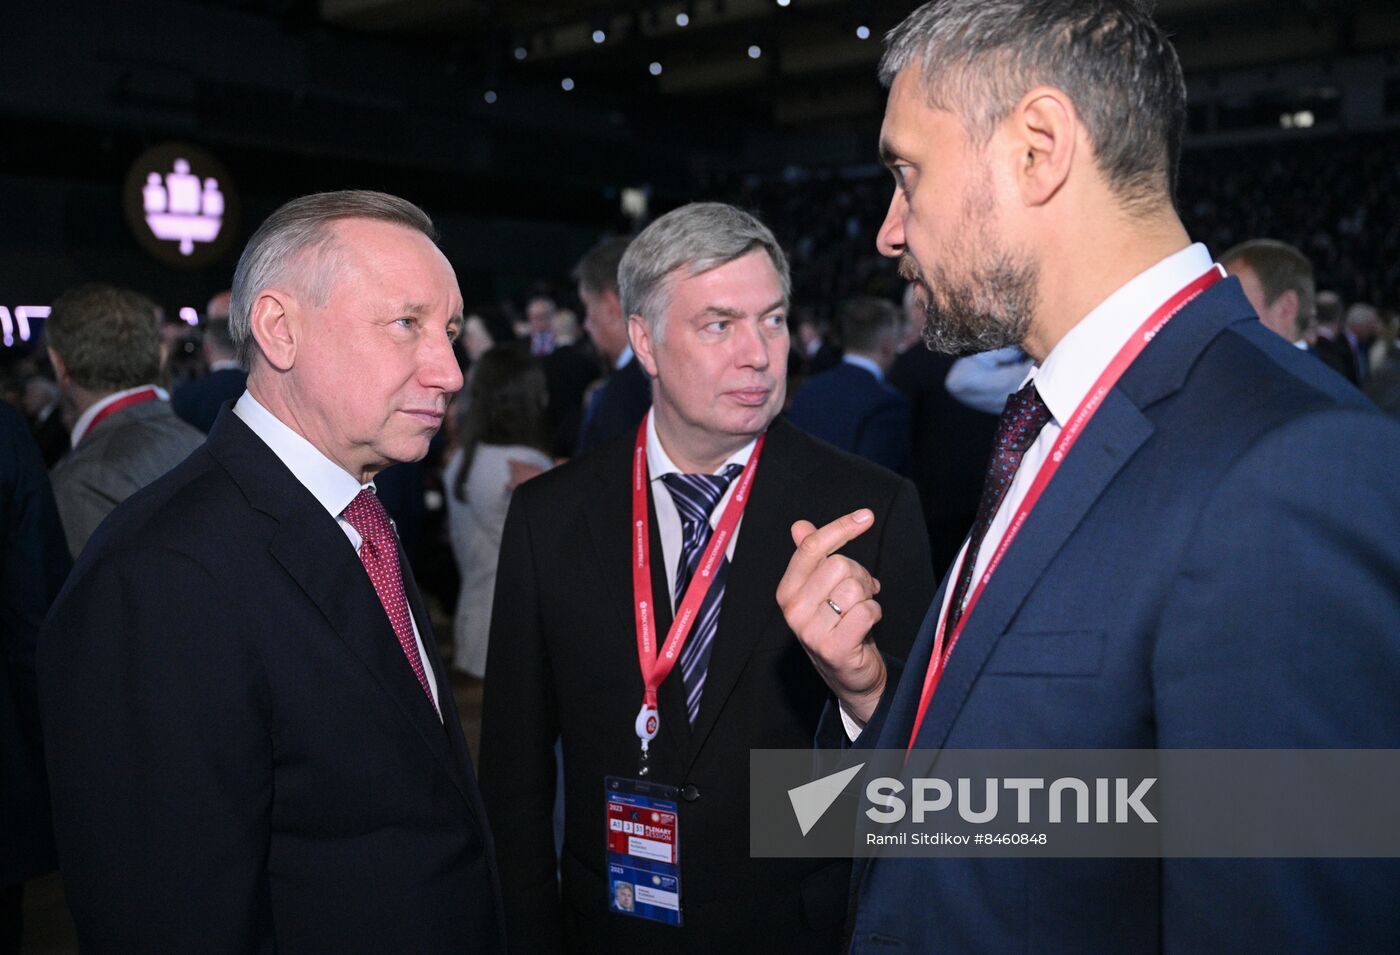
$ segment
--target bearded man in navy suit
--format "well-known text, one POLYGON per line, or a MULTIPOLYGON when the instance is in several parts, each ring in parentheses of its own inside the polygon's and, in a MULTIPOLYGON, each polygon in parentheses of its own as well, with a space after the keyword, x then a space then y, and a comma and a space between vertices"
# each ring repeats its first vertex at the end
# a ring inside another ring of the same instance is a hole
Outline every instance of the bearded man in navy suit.
MULTIPOLYGON (((835 695, 819 733, 825 742, 894 749, 1397 748, 1400 740, 1400 484, 1400 431, 1351 387, 1261 325, 1240 289, 1185 232, 1172 201, 1186 105, 1177 55, 1153 21, 1129 0, 937 0, 918 9, 890 34, 880 74, 890 89, 879 145, 896 187, 876 244, 926 291, 926 342, 952 352, 1020 345, 1038 364, 1004 412, 976 523, 938 594, 901 674, 866 635, 878 613, 871 576, 836 550, 867 527, 850 514, 821 528, 795 524, 796 552, 778 592, 786 617, 835 695)), ((1280 951, 1383 950, 1400 937, 1400 871, 1393 860, 978 858, 859 859, 853 871, 851 951, 1280 951)))

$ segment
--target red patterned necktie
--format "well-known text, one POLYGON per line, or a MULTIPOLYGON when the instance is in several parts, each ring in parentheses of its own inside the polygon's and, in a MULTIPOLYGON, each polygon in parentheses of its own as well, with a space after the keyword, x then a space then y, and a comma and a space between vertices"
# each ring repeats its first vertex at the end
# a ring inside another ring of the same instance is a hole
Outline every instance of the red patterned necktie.
POLYGON ((980 546, 1011 484, 1025 454, 1052 416, 1031 381, 1009 397, 998 422, 992 454, 986 472, 977 515, 947 615, 944 633, 946 638, 954 629, 963 612, 963 605, 971 585, 980 546))
POLYGON ((388 513, 371 490, 365 487, 351 502, 341 514, 359 534, 362 540, 359 555, 405 655, 424 692, 436 708, 418 648, 404 591, 395 538, 388 513))

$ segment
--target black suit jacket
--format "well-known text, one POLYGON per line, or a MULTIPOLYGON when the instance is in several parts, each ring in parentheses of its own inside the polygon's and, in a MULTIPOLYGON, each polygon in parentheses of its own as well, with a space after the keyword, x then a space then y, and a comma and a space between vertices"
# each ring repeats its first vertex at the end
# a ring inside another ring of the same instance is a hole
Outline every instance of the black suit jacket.
POLYGON ((576 451, 578 456, 591 451, 619 437, 635 438, 636 430, 651 404, 651 387, 649 378, 638 360, 634 357, 627 364, 613 372, 593 398, 585 414, 576 451))
POLYGON ((24 419, 6 404, 0 402, 0 887, 13 885, 54 868, 55 862, 35 684, 35 646, 42 621, 70 569, 71 561, 44 466, 24 419))
POLYGON ((69 902, 85 949, 104 952, 411 952, 496 951, 504 947, 491 843, 446 673, 411 573, 404 586, 438 682, 442 722, 413 675, 356 553, 338 524, 242 420, 226 410, 205 444, 172 472, 123 502, 93 538, 48 619, 40 646, 39 674, 60 860, 69 902))
MULTIPOLYGON (((680 804, 681 929, 607 913, 604 850, 604 777, 636 775, 639 747, 632 725, 643 694, 633 625, 630 537, 630 465, 634 439, 624 438, 519 487, 513 500, 501 550, 486 676, 481 763, 483 793, 496 825, 511 951, 548 953, 564 943, 583 951, 709 952, 763 950, 836 951, 844 912, 849 862, 825 859, 752 859, 749 854, 749 749, 810 747, 828 691, 782 618, 774 593, 794 549, 788 528, 801 517, 822 524, 863 505, 874 509, 876 525, 845 550, 881 579, 887 600, 877 639, 896 653, 908 646, 934 588, 915 493, 907 481, 853 456, 836 451, 778 420, 771 427, 736 544, 698 720, 688 725, 677 672, 660 687, 661 732, 651 748, 652 779, 688 789, 680 804), (555 796, 555 737, 562 737, 566 813, 560 901, 550 820, 555 796)), ((669 594, 654 520, 652 556, 654 595, 669 594)), ((658 633, 670 625, 670 605, 657 596, 658 633)))
POLYGON ((955 358, 930 351, 919 343, 898 356, 888 378, 909 399, 912 413, 911 477, 921 496, 935 572, 940 575, 950 566, 974 522, 985 472, 991 453, 998 417, 968 407, 948 393, 945 382, 955 358))
POLYGON ((205 433, 210 431, 223 405, 227 402, 237 400, 246 388, 247 372, 240 369, 224 368, 176 387, 171 400, 173 409, 178 416, 205 433))

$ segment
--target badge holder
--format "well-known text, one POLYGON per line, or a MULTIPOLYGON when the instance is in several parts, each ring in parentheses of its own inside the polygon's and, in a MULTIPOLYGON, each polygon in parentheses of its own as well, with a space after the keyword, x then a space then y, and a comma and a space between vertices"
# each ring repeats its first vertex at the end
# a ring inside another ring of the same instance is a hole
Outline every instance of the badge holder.
POLYGON ((678 926, 682 924, 680 899, 678 809, 676 787, 649 781, 607 776, 605 784, 607 839, 606 846, 608 907, 611 912, 678 926))

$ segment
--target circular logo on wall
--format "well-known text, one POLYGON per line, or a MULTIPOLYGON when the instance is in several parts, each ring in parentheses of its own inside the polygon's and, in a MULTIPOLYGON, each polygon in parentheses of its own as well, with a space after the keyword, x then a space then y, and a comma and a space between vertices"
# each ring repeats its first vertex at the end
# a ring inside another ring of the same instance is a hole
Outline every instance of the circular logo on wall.
POLYGON ((133 164, 127 176, 124 191, 124 207, 129 226, 143 248, 162 263, 181 268, 202 268, 223 257, 236 234, 239 209, 236 192, 224 166, 203 150, 186 144, 168 143, 146 150, 133 164))

